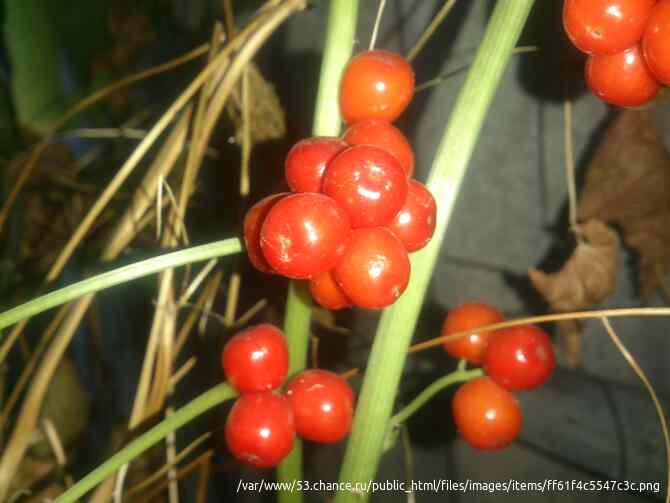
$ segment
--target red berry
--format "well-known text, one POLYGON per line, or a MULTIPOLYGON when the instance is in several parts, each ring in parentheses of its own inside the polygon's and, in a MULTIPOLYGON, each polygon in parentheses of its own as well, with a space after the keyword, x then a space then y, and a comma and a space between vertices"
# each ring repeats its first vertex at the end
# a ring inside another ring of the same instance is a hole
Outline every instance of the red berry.
POLYGON ((352 125, 344 134, 342 139, 348 144, 352 146, 365 144, 375 146, 393 155, 399 161, 401 166, 409 178, 413 174, 415 159, 414 153, 412 148, 408 141, 401 131, 387 121, 371 119, 359 122, 352 125))
POLYGON ((228 447, 233 455, 241 461, 254 467, 263 468, 271 467, 276 465, 289 454, 292 448, 295 436, 294 414, 289 401, 283 396, 275 395, 269 392, 242 395, 237 399, 228 416, 225 427, 225 436, 228 447))
POLYGON ((385 228, 379 228, 359 229, 354 231, 345 253, 340 262, 333 271, 334 277, 344 292, 355 305, 365 308, 374 309, 381 309, 395 302, 405 290, 410 276, 410 265, 407 253, 402 243, 392 232, 385 228))
POLYGON ((245 245, 248 257, 256 269, 266 273, 273 273, 275 272, 267 262, 262 252, 260 244, 260 232, 265 219, 271 208, 283 197, 289 193, 279 193, 267 197, 259 201, 248 210, 244 218, 243 225, 243 229, 245 245))
POLYGON ((409 180, 407 197, 404 204, 388 227, 404 244, 408 252, 416 251, 424 247, 429 242, 433 235, 436 222, 436 203, 430 191, 422 184, 414 180, 409 180))
POLYGON ((555 356, 551 342, 547 334, 539 328, 533 325, 524 325, 500 330, 490 342, 484 356, 483 366, 485 371, 492 379, 505 388, 512 391, 529 389, 539 386, 549 378, 555 366, 555 356))
POLYGON ((302 372, 292 379, 288 385, 285 394, 291 403, 294 413, 297 434, 308 440, 323 443, 334 443, 343 439, 348 433, 351 427, 354 405, 354 395, 346 380, 331 372, 316 369, 302 372))
POLYGON ((353 57, 345 69, 341 82, 340 93, 340 105, 341 113, 345 121, 350 124, 367 119, 380 119, 388 121, 393 121, 401 114, 410 102, 414 92, 414 73, 409 63, 399 55, 392 52, 380 50, 364 51, 353 57))
POLYGON ((466 442, 475 448, 485 450, 494 450, 501 449, 507 446, 517 437, 522 425, 522 414, 517 400, 507 391, 487 377, 480 377, 464 383, 456 392, 453 399, 452 406, 454 421, 460 433, 466 442))
MULTIPOLYGON (((459 332, 503 321, 504 317, 497 309, 488 304, 476 302, 468 302, 460 305, 449 311, 443 325, 441 335, 446 336, 459 332)), ((443 347, 448 354, 456 358, 462 358, 472 363, 478 364, 482 362, 486 350, 491 340, 497 332, 481 331, 470 335, 449 341, 443 343, 443 347)))
POLYGON ((585 69, 586 81, 593 94, 605 102, 622 107, 634 107, 639 106, 653 99, 660 89, 660 85, 649 70, 638 45, 623 52, 609 55, 595 55, 589 57, 585 69))
POLYGON ((376 147, 365 145, 359 145, 347 149, 333 159, 326 170, 323 181, 323 192, 337 201, 350 215, 353 228, 383 226, 389 224, 401 208, 407 196, 408 182, 405 174, 396 158, 390 154, 376 147))
POLYGON ((666 85, 670 85, 670 0, 660 0, 652 10, 643 39, 642 45, 645 58, 650 70, 659 81, 666 85))
POLYGON ((610 54, 620 52, 638 44, 644 32, 649 17, 656 0, 565 0, 563 14, 563 23, 566 31, 573 44, 583 52, 597 54, 610 54))
POLYGON ((310 291, 315 301, 324 308, 331 310, 337 310, 349 307, 352 305, 351 301, 343 292, 334 279, 331 270, 314 277, 310 281, 310 291))
POLYGON ((261 324, 247 329, 233 336, 225 345, 222 355, 222 366, 228 382, 240 393, 267 391, 275 389, 283 382, 287 374, 289 362, 287 343, 283 334, 279 329, 269 324, 261 324))
POLYGON ((346 148, 347 144, 336 138, 315 137, 302 140, 295 144, 289 152, 285 161, 285 173, 288 184, 293 192, 320 192, 323 174, 327 165, 338 153, 346 148))
POLYGON ((267 216, 261 230, 261 247, 264 255, 270 266, 280 273, 291 278, 303 279, 310 278, 329 270, 338 262, 345 250, 351 231, 350 219, 346 212, 331 198, 323 194, 311 193, 300 193, 286 197, 274 205, 267 216))

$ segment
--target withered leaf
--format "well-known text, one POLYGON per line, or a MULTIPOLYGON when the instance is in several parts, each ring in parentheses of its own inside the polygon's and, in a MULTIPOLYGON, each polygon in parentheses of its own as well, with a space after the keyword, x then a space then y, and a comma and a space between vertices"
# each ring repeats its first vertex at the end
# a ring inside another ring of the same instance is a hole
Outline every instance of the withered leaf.
MULTIPOLYGON (((548 274, 535 269, 529 270, 529 276, 532 283, 548 302, 554 312, 564 312, 587 309, 605 300, 614 290, 616 286, 618 260, 620 245, 618 236, 615 231, 599 220, 590 220, 579 226, 581 240, 568 260, 560 271, 548 274)), ((569 320, 558 324, 561 337, 562 348, 568 364, 575 367, 579 360, 581 325, 577 322, 569 320)))
POLYGON ((660 135, 646 111, 630 110, 621 113, 608 128, 606 135, 588 168, 579 203, 579 216, 585 219, 595 218, 606 222, 615 223, 622 229, 625 243, 639 253, 639 282, 642 293, 647 296, 657 288, 662 277, 670 271, 670 156, 664 146, 660 135))

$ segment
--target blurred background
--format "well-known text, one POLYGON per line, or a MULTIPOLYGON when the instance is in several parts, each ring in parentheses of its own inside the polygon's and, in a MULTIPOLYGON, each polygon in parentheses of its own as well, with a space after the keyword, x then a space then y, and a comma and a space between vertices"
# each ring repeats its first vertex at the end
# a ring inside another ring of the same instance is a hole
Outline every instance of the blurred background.
MULTIPOLYGON (((631 241, 629 221, 611 218, 624 243, 615 291, 601 307, 667 306, 665 281, 670 252, 668 229, 670 118, 666 94, 645 111, 618 111, 603 104, 585 90, 582 75, 583 58, 568 44, 561 27, 561 0, 538 1, 519 45, 537 46, 537 51, 513 56, 493 103, 457 201, 414 341, 436 337, 449 308, 473 298, 494 304, 509 317, 549 312, 550 307, 528 279, 529 268, 558 271, 576 246, 568 227, 565 172, 563 100, 573 100, 573 130, 578 187, 588 184, 591 195, 599 191, 588 173, 599 150, 620 148, 628 175, 608 204, 638 205, 653 179, 658 206, 644 209, 642 241, 631 241), (612 126, 626 114, 643 125, 612 134, 612 126), (653 161, 636 151, 661 151, 653 161)), ((525 413, 521 439, 502 452, 477 453, 458 438, 451 421, 450 392, 441 393, 409 421, 406 435, 384 458, 378 479, 520 480, 619 480, 661 482, 661 493, 450 494, 375 494, 372 501, 617 501, 662 500, 667 470, 662 436, 652 402, 640 382, 597 321, 587 321, 572 344, 554 329, 561 364, 547 386, 518 395, 525 413)), ((210 41, 216 22, 231 30, 243 27, 263 2, 252 0, 114 0, 55 2, 40 0, 5 0, 2 7, 0 126, 1 191, 5 202, 25 167, 31 146, 47 136, 72 104, 117 80, 167 61, 210 41)), ((48 389, 37 428, 11 485, 15 501, 39 501, 59 493, 70 479, 77 480, 129 440, 128 423, 156 307, 158 279, 151 277, 100 292, 87 310, 48 389), (58 433, 67 458, 63 466, 48 438, 49 423, 58 433)), ((204 66, 202 57, 122 89, 75 116, 49 143, 7 216, 0 237, 0 301, 5 309, 25 301, 40 292, 49 267, 97 198, 150 128, 204 66)), ((315 0, 285 23, 257 53, 250 76, 252 144, 250 162, 250 195, 240 197, 241 129, 240 95, 233 93, 215 127, 184 220, 191 245, 238 235, 242 212, 261 197, 284 189, 282 160, 292 143, 310 134, 329 1, 315 0)), ((181 307, 179 319, 197 313, 176 366, 195 361, 166 402, 175 409, 222 379, 217 353, 235 328, 225 321, 230 280, 241 273, 237 317, 253 309, 247 322, 282 322, 287 281, 258 273, 243 258, 219 260, 207 274, 204 315, 190 302, 181 307)), ((461 0, 413 63, 418 84, 443 76, 439 84, 419 92, 398 124, 413 144, 417 158, 416 178, 425 180, 451 109, 482 36, 494 1, 461 0)), ((179 464, 201 459, 179 482, 180 501, 271 501, 275 495, 236 494, 237 481, 270 478, 272 473, 242 468, 227 454, 221 431, 227 410, 224 406, 178 430, 174 440, 178 452, 207 430, 213 433, 179 464)), ((159 148, 158 143, 111 200, 52 286, 62 286, 95 273, 160 253, 156 216, 110 260, 101 263, 101 254, 159 148)), ((313 324, 318 366, 338 371, 365 365, 378 314, 356 310, 334 314, 316 309, 313 324)), ((670 340, 666 317, 614 319, 616 331, 647 374, 668 410, 670 340)), ((26 368, 40 359, 44 348, 40 342, 55 312, 32 319, 2 365, 2 443, 8 440, 26 389, 26 368)), ((388 0, 376 47, 407 53, 441 6, 443 0, 388 0)), ((438 348, 409 356, 397 403, 402 405, 457 364, 438 348)), ((306 446, 306 477, 336 481, 344 446, 306 446)), ((127 488, 142 481, 163 464, 165 445, 160 445, 133 463, 126 482, 127 488)), ((356 49, 366 48, 379 2, 361 0, 356 49)), ((126 501, 169 501, 160 481, 127 497, 126 501)), ((176 190, 184 167, 184 154, 164 180, 176 190)), ((202 264, 177 272, 178 282, 196 276, 202 264)), ((310 493, 307 501, 326 501, 328 494, 310 493)), ((159 419, 158 415, 142 423, 139 432, 159 419)))

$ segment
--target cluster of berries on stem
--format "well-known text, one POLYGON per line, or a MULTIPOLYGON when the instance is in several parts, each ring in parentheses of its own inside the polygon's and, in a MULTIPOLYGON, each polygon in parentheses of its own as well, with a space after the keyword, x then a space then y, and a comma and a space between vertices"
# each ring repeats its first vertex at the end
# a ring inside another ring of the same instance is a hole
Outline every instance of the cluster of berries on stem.
MULTIPOLYGON (((460 434, 472 447, 485 450, 496 450, 508 446, 519 434, 522 424, 522 413, 517 401, 511 392, 536 388, 548 380, 555 366, 555 355, 548 335, 535 325, 523 325, 494 331, 481 331, 467 336, 445 341, 443 347, 449 355, 483 367, 486 376, 475 378, 461 385, 454 396, 452 406, 453 418, 460 434)), ((485 303, 470 302, 459 305, 449 312, 443 324, 442 335, 446 336, 503 321, 503 315, 495 308, 485 303)))
POLYGON ((244 218, 244 234, 247 251, 252 264, 261 271, 310 281, 310 290, 315 301, 324 307, 332 310, 355 306, 371 309, 381 309, 394 303, 406 289, 410 276, 409 254, 422 248, 432 239, 436 217, 436 203, 429 190, 422 184, 412 178, 415 161, 413 150, 406 138, 392 123, 406 108, 414 94, 414 73, 408 62, 396 53, 380 50, 371 50, 355 55, 344 70, 340 86, 340 108, 342 117, 349 126, 340 138, 315 137, 301 140, 290 149, 285 161, 285 176, 291 192, 272 195, 256 203, 244 218))
POLYGON ((284 387, 282 394, 276 393, 286 379, 289 366, 288 348, 284 334, 271 324, 261 324, 249 328, 233 336, 225 345, 221 357, 222 367, 228 381, 241 395, 234 404, 227 418, 225 429, 226 442, 231 453, 243 463, 259 468, 274 467, 291 452, 296 434, 307 440, 322 443, 335 443, 343 439, 350 430, 354 407, 354 395, 346 380, 334 373, 318 369, 306 370, 296 374, 284 387))
POLYGON ((593 93, 605 102, 622 107, 637 107, 652 100, 663 85, 670 86, 670 0, 565 0, 563 11, 563 25, 572 43, 580 50, 589 55, 585 69, 586 82, 593 93))

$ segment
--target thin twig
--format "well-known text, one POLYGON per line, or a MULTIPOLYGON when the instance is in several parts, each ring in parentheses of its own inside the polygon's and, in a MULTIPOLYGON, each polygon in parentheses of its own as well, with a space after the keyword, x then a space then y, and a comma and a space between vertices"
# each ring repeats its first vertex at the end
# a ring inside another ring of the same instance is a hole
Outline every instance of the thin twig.
POLYGON ((565 159, 565 169, 569 206, 569 223, 571 231, 576 235, 579 241, 580 235, 578 223, 577 204, 577 196, 575 176, 575 168, 572 135, 572 103, 568 100, 564 100, 564 137, 565 159))
POLYGON ((381 21, 381 20, 386 3, 386 0, 380 0, 380 1, 375 21, 371 37, 369 46, 369 50, 373 50, 375 46, 381 21))
POLYGON ((666 496, 665 503, 670 503, 670 436, 664 410, 651 383, 645 373, 617 335, 607 317, 602 317, 601 320, 608 334, 619 351, 636 374, 640 379, 647 390, 654 404, 660 423, 665 444, 667 477, 666 496))
POLYGON ((454 6, 457 0, 447 0, 443 6, 420 37, 412 48, 407 54, 406 58, 409 62, 413 61, 418 54, 424 47, 430 38, 447 16, 454 6))
POLYGON ((217 259, 212 259, 202 268, 193 280, 185 290, 179 298, 178 305, 181 305, 189 301, 194 292, 198 289, 201 284, 214 267, 218 261, 217 259))
POLYGON ((64 448, 57 430, 51 419, 46 417, 42 420, 42 424, 45 435, 58 465, 63 473, 66 487, 71 487, 73 483, 73 479, 66 471, 67 460, 64 448))

